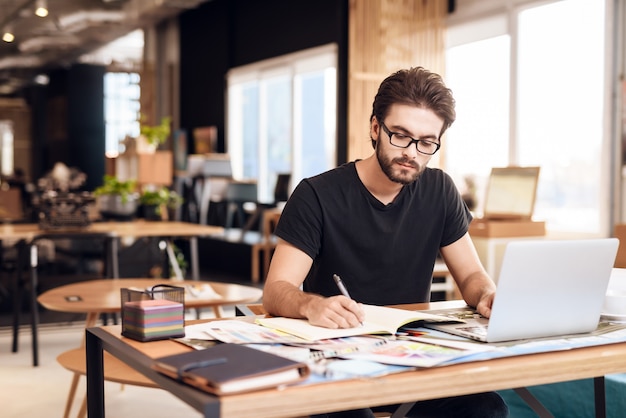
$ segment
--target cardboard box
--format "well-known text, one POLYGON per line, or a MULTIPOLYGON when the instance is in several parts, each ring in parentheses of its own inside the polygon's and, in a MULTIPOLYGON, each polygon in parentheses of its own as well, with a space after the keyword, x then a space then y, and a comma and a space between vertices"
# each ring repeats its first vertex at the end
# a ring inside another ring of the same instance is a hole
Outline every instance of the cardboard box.
POLYGON ((11 188, 7 190, 0 190, 0 219, 7 220, 18 220, 23 218, 22 205, 21 191, 17 188, 11 188))
POLYGON ((174 174, 173 169, 173 155, 171 151, 167 150, 159 150, 154 153, 145 154, 129 153, 125 153, 116 158, 114 175, 121 180, 136 179, 139 185, 149 184, 154 185, 171 186, 174 174))
POLYGON ((519 220, 500 220, 478 219, 474 219, 470 225, 469 230, 470 235, 474 237, 513 237, 536 236, 546 236, 545 221, 519 220))
POLYGON ((138 168, 137 181, 141 184, 148 184, 170 186, 173 180, 173 156, 172 152, 168 150, 157 151, 153 154, 138 154, 138 168))

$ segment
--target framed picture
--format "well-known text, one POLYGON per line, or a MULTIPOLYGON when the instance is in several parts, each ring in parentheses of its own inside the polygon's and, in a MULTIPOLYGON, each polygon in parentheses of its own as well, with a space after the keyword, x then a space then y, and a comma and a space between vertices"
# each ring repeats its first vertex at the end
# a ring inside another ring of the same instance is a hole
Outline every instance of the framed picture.
POLYGON ((213 153, 217 152, 217 141, 218 133, 217 126, 208 126, 204 127, 198 127, 193 130, 194 144, 194 148, 195 154, 204 154, 213 153))

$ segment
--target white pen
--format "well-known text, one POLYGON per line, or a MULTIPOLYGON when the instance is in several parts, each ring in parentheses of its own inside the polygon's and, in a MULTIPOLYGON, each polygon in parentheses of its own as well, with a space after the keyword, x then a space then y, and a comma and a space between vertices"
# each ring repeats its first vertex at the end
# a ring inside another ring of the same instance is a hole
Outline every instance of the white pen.
MULTIPOLYGON (((343 295, 351 299, 352 299, 347 289, 343 283, 339 275, 335 274, 333 274, 333 278, 337 286, 342 294, 343 295)), ((361 327, 363 325, 362 321, 361 323, 361 327)))
POLYGON ((333 277, 334 281, 335 281, 337 286, 342 294, 343 295, 351 299, 352 299, 344 284, 340 277, 336 274, 334 274, 333 277))

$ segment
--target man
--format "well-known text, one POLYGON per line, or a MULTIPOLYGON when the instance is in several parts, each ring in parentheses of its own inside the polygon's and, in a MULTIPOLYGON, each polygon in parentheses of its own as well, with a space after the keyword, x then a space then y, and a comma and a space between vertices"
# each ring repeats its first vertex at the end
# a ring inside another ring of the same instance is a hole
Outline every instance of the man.
MULTIPOLYGON (((442 255, 466 302, 488 318, 496 289, 480 262, 467 231, 472 218, 457 189, 449 176, 439 169, 426 168, 427 164, 440 147, 442 135, 455 119, 454 99, 439 75, 420 67, 396 72, 383 81, 374 100, 370 124, 370 139, 375 152, 366 159, 351 162, 301 182, 286 204, 276 232, 280 239, 274 254, 264 289, 263 307, 273 315, 308 319, 313 324, 330 328, 356 327, 365 318, 358 302, 379 305, 425 302, 429 300, 433 266, 438 253, 442 255), (341 295, 332 277, 339 274, 352 298, 341 295)), ((508 409, 496 392, 416 403, 408 416, 475 417, 507 417, 508 409)), ((371 410, 356 410, 324 415, 342 417, 373 417, 371 410)))

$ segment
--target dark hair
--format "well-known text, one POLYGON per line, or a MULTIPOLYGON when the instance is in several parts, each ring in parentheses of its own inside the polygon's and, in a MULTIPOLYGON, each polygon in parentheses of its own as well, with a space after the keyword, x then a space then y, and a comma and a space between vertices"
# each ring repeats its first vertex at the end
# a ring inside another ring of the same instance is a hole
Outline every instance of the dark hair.
MULTIPOLYGON (((384 121, 390 106, 397 103, 411 105, 431 110, 444 121, 439 137, 449 128, 456 118, 455 103, 451 90, 446 87, 440 76, 421 67, 416 67, 397 71, 386 78, 380 85, 374 100, 370 122, 376 117, 379 122, 384 121)), ((375 148, 375 142, 372 138, 372 144, 375 148)))

